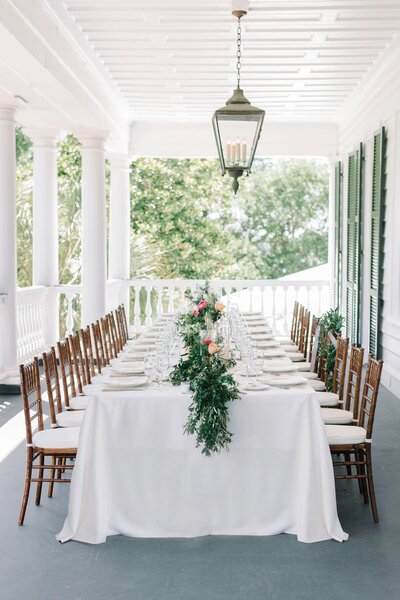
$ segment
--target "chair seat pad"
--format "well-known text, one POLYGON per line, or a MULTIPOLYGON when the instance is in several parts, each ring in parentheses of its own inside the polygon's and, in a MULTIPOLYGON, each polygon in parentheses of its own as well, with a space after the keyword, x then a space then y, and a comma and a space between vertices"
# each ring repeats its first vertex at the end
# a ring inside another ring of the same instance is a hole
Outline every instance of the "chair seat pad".
POLYGON ((279 336, 275 336, 275 339, 281 344, 293 345, 294 343, 291 338, 279 336))
POLYGON ((305 359, 303 353, 299 352, 287 352, 287 357, 293 362, 301 362, 305 361, 305 359))
POLYGON ((78 396, 70 399, 69 404, 70 402, 70 407, 74 410, 84 410, 87 408, 88 404, 88 397, 86 396, 78 396))
POLYGON ((324 425, 327 433, 329 445, 333 446, 336 445, 340 446, 343 445, 348 445, 357 444, 365 442, 366 436, 366 431, 364 428, 356 426, 340 425, 324 425))
POLYGON ((279 343, 279 347, 289 353, 297 353, 298 351, 298 347, 294 344, 290 344, 284 343, 286 344, 279 343))
POLYGON ((317 380, 319 379, 313 380, 312 379, 307 381, 307 384, 311 386, 314 390, 320 392, 324 392, 326 388, 325 389, 325 384, 323 381, 317 380))
POLYGON ((33 444, 35 447, 47 449, 76 449, 78 446, 79 434, 80 428, 78 427, 46 429, 33 434, 33 444))
POLYGON ((316 396, 320 404, 320 406, 327 407, 334 407, 338 406, 339 402, 339 395, 335 393, 331 392, 320 392, 316 396))
POLYGON ((325 424, 330 424, 345 425, 353 423, 353 414, 351 411, 343 410, 339 408, 321 408, 322 416, 325 424))
POLYGON ((303 371, 307 372, 310 371, 311 367, 311 362, 305 361, 303 362, 301 362, 298 366, 297 364, 297 368, 299 371, 303 371))
POLYGON ((310 380, 317 380, 318 378, 318 377, 317 373, 311 372, 302 371, 302 377, 303 377, 310 380))
POLYGON ((72 410, 64 411, 56 415, 57 425, 60 427, 78 427, 81 425, 85 411, 83 410, 72 410))

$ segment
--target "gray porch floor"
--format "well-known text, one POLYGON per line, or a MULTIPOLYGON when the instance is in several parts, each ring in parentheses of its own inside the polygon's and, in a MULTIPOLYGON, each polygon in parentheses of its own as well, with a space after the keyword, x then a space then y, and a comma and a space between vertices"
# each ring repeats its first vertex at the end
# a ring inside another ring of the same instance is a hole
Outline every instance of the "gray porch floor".
MULTIPOLYGON (((16 523, 21 497, 24 472, 24 445, 20 445, 0 463, 0 596, 2 600, 44 600, 110 600, 267 600, 359 600, 397 600, 400 596, 400 434, 400 400, 381 387, 374 439, 374 469, 380 520, 378 525, 373 524, 369 506, 364 505, 355 482, 337 484, 338 510, 343 527, 350 535, 349 541, 342 544, 332 541, 308 545, 297 542, 295 536, 283 535, 271 537, 209 537, 186 540, 168 539, 133 539, 120 536, 109 538, 106 544, 93 546, 72 542, 62 545, 56 542, 54 534, 60 530, 67 510, 68 486, 56 486, 54 498, 50 500, 43 493, 42 507, 36 507, 31 496, 24 527, 19 528, 16 523)), ((2 396, 0 400, 0 427, 21 410, 19 396, 2 396)))

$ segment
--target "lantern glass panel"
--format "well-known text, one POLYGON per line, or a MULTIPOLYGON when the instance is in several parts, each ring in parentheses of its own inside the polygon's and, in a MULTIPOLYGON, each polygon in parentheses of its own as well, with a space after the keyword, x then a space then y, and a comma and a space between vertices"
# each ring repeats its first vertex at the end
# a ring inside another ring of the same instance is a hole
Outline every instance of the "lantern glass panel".
POLYGON ((253 155, 253 144, 256 139, 258 124, 258 119, 249 119, 242 116, 224 115, 217 115, 221 146, 225 168, 232 168, 236 167, 245 169, 249 168, 252 155, 253 155))

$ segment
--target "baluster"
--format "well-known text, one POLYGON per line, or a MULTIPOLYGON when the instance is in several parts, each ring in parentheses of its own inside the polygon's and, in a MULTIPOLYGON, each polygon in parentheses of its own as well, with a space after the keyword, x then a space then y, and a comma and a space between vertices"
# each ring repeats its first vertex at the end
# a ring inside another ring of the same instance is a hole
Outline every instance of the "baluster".
POLYGON ((27 353, 27 331, 26 310, 26 306, 24 303, 21 307, 21 328, 22 332, 21 343, 21 353, 24 358, 27 353))
POLYGON ((146 292, 146 296, 145 317, 145 325, 147 326, 151 326, 152 324, 152 315, 151 296, 152 285, 148 283, 145 287, 146 292))
POLYGON ((226 305, 227 311, 229 311, 230 303, 230 297, 232 288, 230 287, 226 287, 225 290, 226 301, 226 305))
POLYGON ((306 306, 308 310, 310 306, 310 291, 312 288, 308 285, 307 284, 306 291, 306 292, 307 301, 306 306))
POLYGON ((276 330, 276 289, 274 286, 272 289, 272 326, 274 333, 276 330))
POLYGON ((288 290, 288 286, 283 286, 283 296, 284 294, 283 303, 283 312, 284 330, 283 334, 288 334, 289 332, 289 323, 288 316, 289 318, 288 311, 287 300, 288 290))
POLYGON ((175 288, 173 285, 169 285, 168 290, 168 310, 167 308, 168 313, 173 313, 175 312, 174 303, 174 294, 175 288))
POLYGON ((136 284, 135 286, 134 284, 134 317, 133 326, 135 331, 139 331, 141 329, 140 312, 140 292, 141 286, 136 284))
POLYGON ((318 315, 321 315, 322 310, 321 307, 321 303, 322 289, 324 289, 320 286, 318 286, 318 315))
POLYGON ((157 307, 156 305, 157 318, 161 316, 164 313, 162 299, 164 289, 162 285, 163 284, 158 283, 156 287, 157 295, 157 307))

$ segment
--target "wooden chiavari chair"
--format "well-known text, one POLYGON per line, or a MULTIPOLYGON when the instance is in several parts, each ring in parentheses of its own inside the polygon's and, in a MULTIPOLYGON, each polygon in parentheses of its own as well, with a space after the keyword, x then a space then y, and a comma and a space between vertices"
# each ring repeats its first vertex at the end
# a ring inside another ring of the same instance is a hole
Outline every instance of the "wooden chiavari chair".
POLYGON ((45 377, 47 395, 49 403, 51 424, 52 427, 80 427, 82 420, 84 411, 79 411, 63 410, 62 396, 55 349, 53 346, 51 350, 42 354, 45 377))
POLYGON ((129 333, 129 329, 126 314, 125 307, 122 303, 119 307, 120 312, 122 325, 124 329, 125 335, 126 340, 130 339, 129 333))
POLYGON ((99 374, 101 373, 103 368, 107 366, 107 363, 105 355, 102 336, 100 327, 100 323, 97 319, 96 323, 91 324, 92 330, 96 360, 96 366, 99 374))
POLYGON ((303 305, 299 305, 298 319, 297 322, 295 336, 294 343, 295 343, 298 348, 299 346, 301 333, 301 329, 304 315, 305 308, 303 305))
POLYGON ((103 344, 104 352, 106 359, 106 363, 110 365, 110 360, 116 356, 114 353, 112 346, 111 338, 109 330, 108 320, 104 317, 101 317, 100 322, 100 327, 103 344))
MULTIPOLYGON (((37 483, 36 496, 36 505, 40 505, 42 485, 46 481, 51 485, 56 482, 68 483, 71 479, 63 479, 60 469, 57 470, 57 477, 55 477, 55 466, 57 461, 75 457, 77 452, 79 432, 79 428, 45 429, 44 425, 39 367, 38 357, 37 357, 19 367, 21 383, 21 389, 26 431, 26 468, 24 490, 18 521, 19 526, 24 523, 25 515, 32 483, 37 483), (32 429, 32 423, 37 420, 38 431, 33 434, 32 429), (53 459, 51 464, 44 462, 47 457, 53 459), (46 477, 46 470, 50 471, 50 476, 46 477), (37 477, 33 477, 34 471, 38 471, 37 477)), ((62 470, 71 470, 74 466, 66 464, 62 470)))
POLYGON ((339 403, 339 408, 322 408, 322 414, 325 424, 357 424, 359 416, 359 399, 361 388, 362 373, 364 350, 363 348, 357 348, 355 344, 352 344, 351 348, 346 390, 345 401, 339 403))
POLYGON ((297 345, 297 350, 293 351, 289 347, 283 346, 283 348, 287 351, 287 355, 292 361, 297 362, 301 362, 305 361, 307 354, 308 337, 310 318, 310 312, 302 306, 300 306, 299 315, 297 345))
POLYGON ((336 341, 336 350, 333 374, 333 383, 332 392, 326 392, 322 391, 325 387, 325 382, 314 380, 310 380, 309 383, 316 391, 320 391, 317 397, 322 407, 337 407, 343 400, 345 375, 349 342, 349 338, 342 338, 339 336, 336 341))
POLYGON ((92 384, 92 380, 96 374, 94 360, 92 343, 90 331, 90 327, 88 326, 84 329, 80 330, 81 345, 83 357, 83 364, 85 371, 86 379, 88 384, 92 384))
POLYGON ((124 325, 122 313, 120 307, 118 307, 115 311, 115 315, 118 331, 119 336, 121 343, 121 349, 124 347, 127 342, 127 336, 124 325))
POLYGON ((371 449, 373 426, 380 381, 383 364, 383 361, 374 359, 371 354, 368 361, 366 376, 364 384, 358 421, 358 425, 325 425, 331 452, 333 456, 333 464, 335 468, 335 479, 356 479, 360 481, 360 486, 366 504, 370 501, 374 521, 376 524, 379 520, 373 479, 371 449), (339 467, 346 467, 346 474, 336 472, 339 467))
POLYGON ((118 354, 121 350, 123 346, 122 345, 121 340, 118 334, 117 328, 113 312, 112 312, 106 315, 109 325, 110 335, 111 333, 111 339, 115 355, 116 357, 118 354))
POLYGON ((78 394, 84 394, 83 389, 88 383, 86 375, 84 360, 82 350, 79 332, 69 336, 70 349, 72 358, 72 365, 76 380, 77 384, 78 394))
POLYGON ((72 359, 68 337, 65 340, 57 342, 57 350, 60 366, 64 400, 64 404, 67 410, 72 410, 72 406, 70 400, 76 398, 76 389, 72 363, 72 359))

